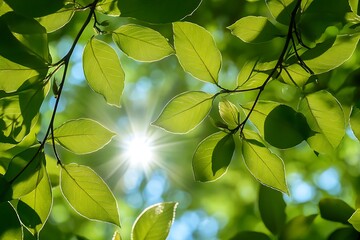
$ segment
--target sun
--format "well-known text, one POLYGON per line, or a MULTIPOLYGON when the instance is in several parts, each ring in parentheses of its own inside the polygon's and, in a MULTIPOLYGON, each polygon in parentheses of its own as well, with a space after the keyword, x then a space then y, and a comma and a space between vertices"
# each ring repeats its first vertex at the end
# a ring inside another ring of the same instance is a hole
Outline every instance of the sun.
POLYGON ((137 134, 128 136, 123 142, 122 145, 123 150, 124 150, 123 154, 123 158, 127 163, 131 167, 138 168, 145 170, 149 169, 155 160, 155 147, 152 142, 151 137, 144 135, 137 134))

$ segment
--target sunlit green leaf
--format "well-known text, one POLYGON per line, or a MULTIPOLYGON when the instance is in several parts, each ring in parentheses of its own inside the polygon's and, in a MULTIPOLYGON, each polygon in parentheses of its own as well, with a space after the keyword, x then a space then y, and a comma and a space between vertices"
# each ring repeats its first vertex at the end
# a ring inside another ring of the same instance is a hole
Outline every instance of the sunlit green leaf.
POLYGON ((244 136, 242 146, 242 154, 246 165, 249 170, 254 177, 261 183, 268 186, 285 193, 288 194, 288 190, 285 177, 285 168, 282 159, 270 151, 265 145, 259 135, 251 131, 244 130, 244 136))
POLYGON ((115 231, 113 236, 112 240, 121 240, 121 236, 119 232, 117 231, 115 231))
POLYGON ((177 203, 171 202, 164 202, 166 203, 161 203, 153 205, 144 210, 139 216, 136 220, 133 226, 131 236, 131 240, 165 240, 167 237, 171 226, 174 220, 177 203))
POLYGON ((249 16, 242 18, 227 28, 231 30, 231 33, 241 39, 242 41, 250 43, 259 43, 269 41, 276 37, 281 36, 281 32, 265 17, 259 16, 249 16))
POLYGON ((224 100, 219 103, 219 113, 223 121, 227 124, 230 129, 232 129, 236 127, 240 124, 239 121, 240 120, 239 111, 235 105, 231 102, 227 100, 224 100))
POLYGON ((270 240, 270 237, 265 234, 260 232, 250 231, 243 231, 238 233, 229 240, 240 240, 244 239, 245 240, 249 239, 264 240, 270 240))
POLYGON ((295 111, 291 107, 284 105, 279 105, 274 108, 267 116, 264 123, 264 134, 265 140, 273 146, 283 149, 293 147, 299 144, 304 140, 311 134, 311 130, 303 114, 295 111))
POLYGON ((313 133, 307 140, 311 147, 315 150, 320 153, 326 153, 337 147, 340 143, 342 139, 345 134, 345 123, 344 114, 341 106, 337 99, 333 97, 330 93, 324 90, 323 90, 310 94, 303 98, 300 104, 299 112, 303 113, 306 118, 309 125, 313 133))
POLYGON ((7 202, 3 202, 1 203, 0 204, 0 212, 2 217, 4 217, 4 218, 0 225, 0 239, 5 240, 21 240, 23 236, 23 234, 20 221, 13 207, 7 202))
POLYGON ((307 236, 311 236, 309 233, 309 229, 311 228, 311 224, 312 224, 317 215, 313 214, 314 215, 304 216, 300 215, 295 217, 288 222, 287 223, 279 237, 279 240, 296 240, 303 239, 307 236))
POLYGON ((291 17, 291 14, 295 6, 296 2, 296 0, 266 0, 267 6, 270 12, 276 21, 286 25, 289 25, 291 17))
POLYGON ((90 153, 96 151, 100 149, 108 143, 115 135, 115 133, 106 128, 102 125, 94 120, 88 119, 78 119, 72 120, 66 122, 59 127, 54 130, 54 136, 56 141, 61 145, 67 149, 75 153, 79 154, 83 154, 90 153))
POLYGON ((42 26, 35 20, 30 18, 27 18, 13 12, 9 12, 1 16, 1 19, 6 23, 9 30, 14 38, 19 42, 26 48, 28 52, 36 56, 40 59, 50 63, 51 59, 49 52, 48 44, 47 39, 46 29, 42 26))
POLYGON ((120 15, 120 11, 118 7, 118 1, 116 0, 103 0, 98 2, 96 6, 96 10, 109 16, 118 16, 120 15))
POLYGON ((118 0, 119 9, 121 9, 121 16, 126 17, 130 17, 138 19, 144 21, 154 23, 167 23, 177 21, 189 15, 191 15, 200 4, 202 0, 174 0, 170 1, 166 0, 159 0, 150 2, 142 0, 134 0, 130 1, 126 0, 118 0))
POLYGON ((360 13, 359 11, 360 5, 358 0, 349 0, 349 4, 351 9, 355 14, 359 14, 360 13))
POLYGON ((360 209, 358 208, 351 216, 348 220, 348 221, 356 230, 360 232, 360 209))
POLYGON ((286 219, 286 215, 285 211, 286 205, 282 193, 274 190, 268 187, 261 185, 259 193, 259 199, 258 201, 261 218, 266 227, 275 235, 279 234, 282 230, 285 224, 286 219))
MULTIPOLYGON (((265 128, 265 122, 266 118, 271 111, 276 107, 280 105, 280 103, 268 101, 258 101, 255 107, 250 116, 251 121, 256 127, 258 129, 261 136, 264 136, 265 128)), ((243 105, 242 106, 247 115, 254 104, 255 103, 251 102, 243 105)))
POLYGON ((358 239, 360 235, 355 229, 351 227, 346 227, 348 228, 339 228, 332 232, 327 239, 328 240, 339 240, 350 239, 348 240, 354 239, 358 239))
POLYGON ((340 222, 344 224, 348 224, 348 220, 354 212, 355 210, 342 200, 341 199, 329 198, 324 198, 320 200, 319 204, 319 208, 322 219, 323 218, 327 220, 338 222, 340 222))
POLYGON ((350 122, 351 128, 353 132, 357 138, 358 139, 360 139, 360 109, 354 106, 353 106, 350 118, 350 122))
POLYGON ((17 210, 20 218, 25 227, 27 227, 32 234, 36 236, 40 232, 48 218, 52 205, 52 193, 50 184, 49 179, 46 172, 44 167, 44 175, 38 185, 33 191, 26 195, 21 198, 17 205, 17 210))
POLYGON ((120 226, 119 217, 116 199, 107 185, 93 170, 88 167, 75 164, 61 166, 61 173, 60 184, 63 195, 74 209, 81 215, 90 219, 103 221, 112 223, 120 226))
POLYGON ((233 138, 231 134, 227 134, 223 132, 220 132, 213 134, 203 140, 198 146, 194 154, 192 162, 195 180, 203 182, 212 181, 217 179, 222 176, 226 172, 232 158, 233 153, 235 149, 235 144, 233 138))
POLYGON ((84 50, 83 57, 83 66, 86 79, 91 88, 96 92, 104 96, 108 104, 118 106, 120 106, 120 100, 124 86, 125 75, 115 50, 106 43, 102 41, 92 38, 86 45, 84 50))
POLYGON ((57 30, 61 28, 67 24, 72 18, 74 14, 75 10, 74 4, 70 2, 68 2, 65 6, 54 13, 38 18, 37 19, 37 20, 41 25, 45 27, 47 32, 52 32, 57 30))
POLYGON ((242 67, 237 77, 237 84, 238 86, 242 86, 245 82, 247 82, 254 70, 256 66, 257 61, 247 61, 242 67))
POLYGON ((176 96, 168 102, 159 116, 152 124, 174 133, 187 133, 201 123, 208 114, 212 106, 213 95, 204 92, 196 91, 192 91, 190 92, 186 92, 176 96))
POLYGON ((218 83, 218 76, 221 65, 221 55, 211 34, 205 29, 198 25, 188 22, 177 22, 173 23, 174 39, 176 54, 180 63, 184 70, 200 80, 207 82, 214 83, 218 83))
POLYGON ((318 44, 315 48, 310 49, 300 56, 309 68, 316 74, 324 73, 333 69, 339 66, 349 59, 353 54, 355 50, 359 40, 360 34, 353 35, 340 35, 335 38, 337 39, 330 39, 318 44))
POLYGON ((130 57, 136 60, 141 61, 156 61, 168 56, 174 52, 173 48, 170 45, 166 39, 158 32, 150 28, 138 25, 131 24, 127 24, 122 26, 114 31, 112 35, 114 41, 122 51, 130 57))
POLYGON ((0 121, 0 142, 11 142, 13 141, 18 142, 22 141, 25 136, 29 133, 31 129, 36 123, 38 119, 40 107, 44 99, 46 90, 42 85, 32 85, 28 88, 20 89, 17 94, 4 94, 0 93, 0 109, 2 113, 2 117, 0 121))
POLYGON ((298 64, 293 64, 289 66, 285 67, 281 73, 282 80, 286 83, 290 85, 294 85, 300 87, 304 86, 307 82, 311 76, 311 74, 298 64))
POLYGON ((12 158, 10 163, 4 176, 3 177, 4 183, 3 189, 0 195, 0 200, 2 201, 20 198, 34 190, 38 185, 42 178, 44 173, 43 169, 44 157, 44 153, 36 147, 32 147, 20 153, 12 158))
POLYGON ((52 187, 55 187, 59 185, 60 169, 60 168, 57 164, 57 160, 54 158, 48 155, 45 155, 46 161, 46 170, 52 187))

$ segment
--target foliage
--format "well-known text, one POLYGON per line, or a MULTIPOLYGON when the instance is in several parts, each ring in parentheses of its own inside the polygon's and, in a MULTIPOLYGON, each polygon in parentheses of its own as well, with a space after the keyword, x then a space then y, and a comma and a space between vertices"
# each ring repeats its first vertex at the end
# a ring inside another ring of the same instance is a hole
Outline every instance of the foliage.
MULTIPOLYGON (((188 16, 200 12, 200 0, 146 2, 142 1, 106 0, 36 1, 0 1, 0 95, 1 116, 0 207, 8 221, 0 227, 0 239, 38 239, 52 209, 54 191, 58 184, 64 198, 78 214, 92 220, 98 220, 120 226, 118 201, 104 179, 89 167, 63 159, 59 146, 77 155, 97 152, 110 142, 116 133, 97 121, 87 118, 67 119, 63 124, 58 124, 60 100, 66 98, 65 90, 75 48, 86 42, 82 56, 83 70, 87 84, 94 92, 103 97, 108 105, 120 108, 126 83, 126 65, 123 56, 148 64, 168 58, 176 59, 183 71, 191 76, 190 89, 176 94, 169 90, 171 99, 151 124, 174 134, 193 134, 211 119, 213 126, 196 148, 191 162, 196 181, 207 182, 218 180, 231 168, 231 163, 240 159, 244 162, 246 169, 261 185, 258 195, 258 211, 265 228, 243 229, 233 233, 232 239, 270 239, 272 235, 279 239, 310 239, 308 233, 317 218, 317 214, 305 215, 301 213, 288 218, 283 194, 290 196, 286 168, 287 164, 286 153, 307 148, 318 157, 329 158, 336 155, 351 130, 356 138, 360 138, 359 86, 354 80, 359 73, 345 65, 357 49, 360 33, 357 1, 313 0, 266 0, 266 16, 247 15, 228 24, 227 29, 218 29, 222 33, 229 30, 234 37, 227 36, 231 41, 250 49, 269 45, 273 48, 255 55, 245 54, 241 65, 233 59, 240 71, 235 79, 227 79, 222 73, 227 65, 227 44, 220 46, 210 31, 188 16), (73 30, 72 42, 66 54, 58 58, 52 51, 50 39, 56 36, 64 37, 67 27, 73 30), (40 108, 50 97, 55 102, 47 123, 40 108), (196 89, 197 84, 216 90, 196 89), (355 77, 346 79, 349 70, 355 77), (331 75, 337 74, 344 80, 338 80, 331 75), (94 31, 89 33, 90 24, 94 31)), ((131 239, 166 239, 174 220, 177 203, 170 201, 150 206, 139 215, 132 228, 131 239)), ((346 228, 333 227, 328 239, 358 239, 360 229, 360 211, 351 207, 341 199, 324 198, 318 202, 321 219, 346 224, 346 228)), ((122 239, 116 231, 112 239, 122 239)), ((245 6, 251 3, 241 2, 245 6)))

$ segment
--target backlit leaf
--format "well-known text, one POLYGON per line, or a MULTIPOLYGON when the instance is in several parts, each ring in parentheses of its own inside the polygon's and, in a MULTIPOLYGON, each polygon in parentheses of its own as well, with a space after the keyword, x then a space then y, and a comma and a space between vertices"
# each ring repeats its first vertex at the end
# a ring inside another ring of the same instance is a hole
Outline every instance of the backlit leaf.
POLYGON ((202 0, 174 0, 170 1, 166 0, 149 1, 139 0, 134 0, 130 1, 126 0, 118 0, 118 5, 121 10, 121 16, 126 17, 130 17, 138 19, 144 21, 154 23, 167 23, 177 21, 189 15, 191 15, 200 4, 202 0))
POLYGON ((62 193, 72 207, 81 215, 90 219, 108 222, 120 226, 117 204, 116 199, 106 184, 93 170, 88 167, 75 164, 62 166, 61 172, 60 185, 62 193))
POLYGON ((156 61, 168 56, 174 52, 173 48, 170 45, 166 39, 158 32, 150 28, 138 25, 131 24, 127 24, 122 26, 114 31, 112 35, 114 41, 121 50, 130 57, 136 60, 141 61, 156 61))
POLYGON ((120 100, 124 86, 125 75, 115 50, 106 43, 102 41, 92 38, 86 45, 84 50, 83 57, 83 63, 84 73, 87 81, 90 87, 96 92, 104 96, 108 104, 118 106, 120 106, 120 100))
POLYGON ((75 11, 75 7, 73 3, 69 2, 65 4, 65 6, 54 13, 38 18, 37 19, 37 20, 41 25, 45 27, 47 32, 52 32, 57 30, 63 27, 64 26, 71 20, 73 16, 75 11))
POLYGON ((54 0, 49 2, 48 0, 37 0, 27 1, 25 2, 21 0, 5 0, 6 3, 16 12, 22 15, 29 17, 39 17, 48 15, 55 12, 60 9, 64 6, 64 0, 54 0))
POLYGON ((34 235, 38 235, 47 220, 48 216, 49 216, 52 205, 52 193, 50 184, 48 176, 44 168, 44 175, 38 185, 33 191, 26 195, 21 198, 17 205, 17 210, 20 218, 25 227, 34 235))
POLYGON ((242 18, 227 28, 231 30, 231 33, 241 39, 242 41, 250 43, 259 43, 269 41, 276 37, 281 36, 281 32, 265 17, 259 16, 249 16, 242 18))
POLYGON ((34 190, 38 185, 42 178, 44 173, 43 169, 44 157, 44 153, 36 147, 32 147, 26 150, 25 150, 12 158, 10 163, 4 176, 3 177, 4 183, 3 189, 0 195, 0 200, 2 201, 20 198, 34 190))
POLYGON ((348 220, 355 211, 355 210, 342 200, 341 199, 331 198, 324 198, 320 200, 319 204, 319 208, 321 216, 324 219, 331 221, 339 222, 344 224, 348 224, 348 220))
POLYGON ((337 39, 330 39, 318 44, 314 48, 310 49, 300 56, 302 59, 309 68, 316 74, 324 73, 333 69, 339 66, 349 59, 353 54, 355 50, 359 40, 360 34, 353 35, 340 35, 335 38, 337 39))
POLYGON ((242 144, 242 154, 246 165, 251 174, 261 183, 268 186, 285 193, 288 194, 288 190, 285 177, 285 169, 284 164, 282 159, 270 151, 265 145, 259 135, 253 132, 244 129, 244 136, 242 144))
POLYGON ((360 109, 354 106, 353 106, 350 118, 350 122, 351 128, 354 134, 357 138, 358 139, 360 139, 360 109))
POLYGON ((218 83, 218 76, 221 65, 221 55, 211 34, 205 29, 198 25, 188 22, 177 22, 173 23, 174 39, 175 50, 179 61, 184 70, 200 80, 207 82, 214 83, 218 83))
POLYGON ((117 231, 115 231, 113 236, 112 240, 121 240, 121 236, 119 232, 117 231))
POLYGON ((309 125, 313 133, 309 137, 307 140, 311 147, 315 150, 320 153, 326 153, 337 147, 340 143, 342 139, 345 134, 345 123, 344 114, 341 106, 337 99, 328 92, 324 90, 322 90, 308 95, 302 99, 300 105, 299 112, 303 113, 306 118, 309 125))
POLYGON ((209 112, 212 106, 213 95, 204 92, 196 91, 189 91, 176 96, 167 103, 160 115, 152 124, 174 133, 186 133, 193 129, 202 122, 209 112))
POLYGON ((237 85, 241 87, 245 82, 247 82, 254 70, 256 66, 257 61, 247 61, 242 67, 237 77, 237 85))
POLYGON ((77 154, 83 154, 90 153, 96 151, 100 149, 108 143, 115 135, 115 133, 106 128, 102 125, 94 120, 88 119, 77 119, 75 120, 71 120, 66 122, 59 127, 54 130, 54 135, 55 139, 60 145, 73 152, 77 154))
POLYGON ((348 220, 349 223, 359 232, 360 232, 360 209, 358 208, 351 216, 348 220))
POLYGON ((295 111, 291 107, 284 105, 279 105, 269 112, 265 120, 264 125, 264 134, 265 140, 273 146, 281 149, 293 147, 299 144, 304 140, 311 134, 311 130, 303 114, 295 111))
POLYGON ((289 66, 285 67, 281 73, 282 80, 286 83, 290 85, 294 85, 300 87, 304 86, 307 82, 311 76, 311 74, 298 64, 293 64, 289 66))
POLYGON ((274 19, 280 23, 287 25, 289 25, 291 17, 291 13, 293 10, 295 6, 296 2, 295 0, 266 0, 267 7, 274 18, 274 19))
POLYGON ((231 102, 227 100, 222 100, 224 101, 219 102, 219 113, 223 121, 227 124, 230 129, 232 129, 238 126, 239 124, 240 117, 239 115, 239 111, 235 105, 231 102))
POLYGON ((202 141, 198 146, 194 154, 192 162, 195 180, 203 182, 212 181, 217 179, 222 176, 226 172, 232 158, 233 153, 235 149, 235 144, 232 135, 223 132, 219 132, 209 136, 202 141))
POLYGON ((7 202, 4 202, 0 203, 0 210, 1 216, 6 217, 6 221, 4 218, 0 225, 0 239, 5 240, 14 240, 14 239, 18 240, 22 239, 23 235, 21 224, 16 212, 12 206, 7 202))
POLYGON ((174 220, 177 203, 171 202, 164 202, 166 203, 161 203, 153 205, 144 210, 139 216, 136 220, 133 226, 131 236, 131 240, 165 240, 167 237, 171 226, 174 220))
POLYGON ((118 7, 118 1, 116 0, 101 0, 103 1, 99 1, 96 6, 96 10, 109 16, 118 16, 120 15, 120 11, 118 7))
POLYGON ((286 219, 286 215, 285 211, 286 205, 282 193, 274 190, 268 187, 261 185, 259 193, 259 199, 258 201, 261 218, 266 227, 275 235, 279 234, 282 230, 285 224, 286 219))

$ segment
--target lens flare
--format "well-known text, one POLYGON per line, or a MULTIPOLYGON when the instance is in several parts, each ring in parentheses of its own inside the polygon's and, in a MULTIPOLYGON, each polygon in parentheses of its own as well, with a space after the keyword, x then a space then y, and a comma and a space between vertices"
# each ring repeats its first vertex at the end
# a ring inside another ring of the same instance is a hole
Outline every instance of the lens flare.
POLYGON ((123 146, 124 152, 123 156, 125 161, 126 160, 130 167, 138 168, 146 170, 146 169, 150 168, 152 164, 155 159, 154 147, 152 144, 151 138, 147 136, 138 136, 134 135, 136 136, 129 136, 129 138, 124 140, 123 146))

